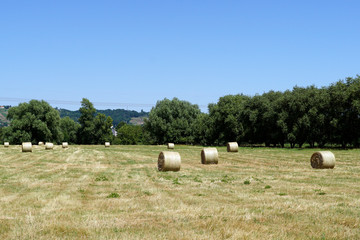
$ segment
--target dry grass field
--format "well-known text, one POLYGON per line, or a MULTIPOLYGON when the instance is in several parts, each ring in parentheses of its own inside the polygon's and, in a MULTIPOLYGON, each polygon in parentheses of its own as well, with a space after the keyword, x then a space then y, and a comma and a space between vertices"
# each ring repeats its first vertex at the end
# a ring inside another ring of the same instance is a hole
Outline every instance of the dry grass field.
POLYGON ((181 153, 182 163, 180 172, 157 172, 157 158, 160 152, 166 150, 166 146, 112 146, 108 148, 101 146, 71 146, 65 150, 56 145, 53 151, 45 151, 43 147, 35 146, 32 153, 21 153, 21 146, 0 147, 0 239, 360 239, 360 150, 332 150, 336 157, 336 165, 334 169, 315 170, 310 167, 310 158, 315 149, 302 149, 240 148, 238 153, 227 153, 225 147, 219 147, 219 165, 201 165, 200 160, 201 147, 187 146, 175 146, 175 151, 181 153))

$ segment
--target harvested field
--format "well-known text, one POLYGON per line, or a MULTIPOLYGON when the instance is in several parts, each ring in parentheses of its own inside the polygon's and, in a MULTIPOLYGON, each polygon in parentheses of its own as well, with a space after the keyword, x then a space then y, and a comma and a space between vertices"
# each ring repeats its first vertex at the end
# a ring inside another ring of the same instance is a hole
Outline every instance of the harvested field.
POLYGON ((176 145, 176 150, 181 156, 181 170, 177 172, 158 172, 157 161, 160 152, 166 150, 167 146, 113 146, 105 149, 104 145, 92 146, 78 146, 70 145, 67 150, 58 145, 51 151, 46 151, 43 147, 34 145, 32 153, 21 153, 21 146, 12 146, 8 148, 0 148, 0 239, 360 239, 360 150, 330 150, 336 155, 336 165, 334 169, 313 169, 310 164, 310 156, 318 149, 301 149, 239 148, 239 153, 228 153, 225 147, 219 147, 219 165, 202 165, 200 154, 202 147, 176 145))

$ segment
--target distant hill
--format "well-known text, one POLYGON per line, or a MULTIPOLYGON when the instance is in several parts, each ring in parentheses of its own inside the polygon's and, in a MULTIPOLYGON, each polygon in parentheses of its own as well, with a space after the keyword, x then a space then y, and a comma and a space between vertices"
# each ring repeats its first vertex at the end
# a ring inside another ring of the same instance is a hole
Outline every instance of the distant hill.
MULTIPOLYGON (((113 120, 113 124, 114 126, 118 125, 122 121, 130 124, 137 125, 141 125, 145 122, 137 119, 143 119, 148 117, 149 113, 143 111, 139 112, 132 110, 116 109, 110 110, 112 109, 107 109, 105 110, 97 110, 96 114, 97 113, 101 113, 111 117, 113 120)), ((81 114, 78 110, 74 111, 72 111, 65 109, 56 109, 59 111, 61 119, 62 118, 67 116, 69 117, 75 121, 77 121, 81 114)))
POLYGON ((8 113, 8 109, 7 108, 3 108, 3 106, 1 106, 0 109, 0 127, 8 126, 10 122, 10 121, 7 120, 6 117, 8 113))
POLYGON ((132 125, 143 125, 144 123, 145 118, 149 117, 147 116, 145 117, 135 117, 131 119, 129 123, 132 125))
MULTIPOLYGON (((106 116, 110 116, 113 120, 113 124, 114 126, 118 125, 121 121, 134 125, 141 125, 145 122, 143 120, 148 117, 149 113, 143 111, 139 112, 131 110, 117 109, 109 109, 105 110, 97 110, 97 113, 102 113, 106 115, 106 116)), ((62 118, 68 116, 75 121, 77 121, 80 116, 80 112, 78 110, 76 111, 72 111, 65 109, 61 109, 55 108, 59 111, 61 119, 62 118)), ((8 126, 10 122, 6 119, 6 117, 8 113, 8 109, 6 108, 1 108, 0 106, 0 127, 7 126, 8 126)))

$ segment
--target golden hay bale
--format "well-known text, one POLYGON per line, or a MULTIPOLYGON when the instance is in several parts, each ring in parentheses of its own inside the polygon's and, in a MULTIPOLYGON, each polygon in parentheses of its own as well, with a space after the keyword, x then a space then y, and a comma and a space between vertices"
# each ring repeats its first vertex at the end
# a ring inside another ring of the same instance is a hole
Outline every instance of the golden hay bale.
POLYGON ((45 144, 45 150, 53 150, 53 146, 54 147, 53 143, 47 142, 45 144))
POLYGON ((160 153, 158 159, 158 170, 161 171, 178 171, 180 170, 181 162, 181 158, 179 153, 178 152, 174 152, 164 151, 160 153))
POLYGON ((335 156, 332 152, 328 151, 320 151, 312 154, 311 159, 311 166, 314 168, 322 169, 327 168, 334 168, 335 164, 335 156))
POLYGON ((110 142, 105 142, 105 147, 110 147, 110 142))
POLYGON ((39 146, 43 146, 44 144, 45 143, 40 141, 38 144, 39 146))
POLYGON ((62 144, 62 148, 68 148, 68 143, 67 142, 63 142, 62 144))
POLYGON ((4 147, 6 148, 10 146, 9 142, 4 142, 4 147))
POLYGON ((32 152, 32 143, 30 142, 23 142, 22 145, 22 152, 32 152))
POLYGON ((174 145, 175 147, 174 143, 168 143, 167 148, 170 149, 174 149, 174 145))
POLYGON ((238 143, 236 142, 228 142, 227 145, 227 152, 238 152, 238 143))
POLYGON ((203 148, 201 152, 201 163, 204 164, 218 164, 218 152, 216 148, 203 148))

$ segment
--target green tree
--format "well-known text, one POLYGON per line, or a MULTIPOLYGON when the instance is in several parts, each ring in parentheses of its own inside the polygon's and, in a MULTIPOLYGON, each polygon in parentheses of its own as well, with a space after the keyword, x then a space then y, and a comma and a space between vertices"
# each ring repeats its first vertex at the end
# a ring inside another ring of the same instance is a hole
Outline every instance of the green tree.
POLYGON ((204 113, 200 113, 197 117, 193 125, 195 142, 196 144, 207 145, 213 145, 214 143, 214 124, 213 119, 210 118, 209 114, 204 113))
POLYGON ((269 98, 265 97, 265 95, 257 95, 244 102, 244 108, 242 112, 241 119, 243 123, 245 131, 244 135, 244 139, 248 142, 254 144, 260 144, 265 143, 268 147, 272 141, 272 133, 276 132, 276 129, 274 129, 274 114, 269 98))
POLYGON ((116 141, 118 144, 129 145, 134 145, 143 143, 143 127, 141 126, 137 126, 128 124, 124 124, 119 128, 117 130, 117 134, 116 141))
POLYGON ((63 134, 63 141, 71 143, 77 143, 77 133, 80 127, 80 124, 76 122, 69 117, 68 116, 63 118, 60 121, 60 127, 63 134))
POLYGON ((148 120, 145 123, 145 127, 148 132, 155 143, 162 144, 169 142, 182 143, 194 143, 194 131, 193 124, 200 113, 199 107, 190 103, 186 101, 182 101, 174 97, 172 100, 166 99, 157 102, 156 106, 151 109, 148 120))
POLYGON ((319 89, 314 87, 308 87, 306 96, 308 99, 308 103, 309 105, 307 111, 307 115, 309 119, 309 126, 307 130, 307 134, 306 138, 308 143, 309 143, 310 147, 315 147, 315 143, 322 147, 330 140, 328 131, 329 127, 329 123, 330 121, 328 112, 330 108, 329 95, 326 88, 319 89))
POLYGON ((113 138, 111 128, 113 120, 110 116, 106 117, 104 114, 100 113, 96 115, 96 110, 91 102, 87 98, 83 98, 81 103, 81 107, 79 110, 81 114, 79 118, 80 127, 78 133, 78 141, 83 144, 102 144, 107 141, 111 142, 113 138))
POLYGON ((79 110, 81 114, 79 118, 79 122, 81 126, 78 132, 78 139, 79 143, 84 144, 94 144, 97 142, 95 138, 95 124, 94 122, 96 110, 93 105, 88 99, 84 98, 83 98, 81 102, 81 106, 79 110))
POLYGON ((59 113, 46 102, 44 101, 32 100, 28 103, 20 103, 18 106, 10 108, 8 112, 7 118, 11 121, 10 126, 5 128, 5 133, 4 133, 6 140, 14 144, 21 144, 22 142, 29 141, 33 143, 37 143, 40 141, 56 142, 60 142, 63 137, 60 128, 60 118, 59 113))
POLYGON ((284 94, 280 92, 271 91, 262 95, 266 104, 265 112, 263 117, 265 122, 264 125, 266 130, 263 136, 263 140, 268 147, 271 143, 275 147, 278 143, 282 147, 284 147, 286 138, 284 134, 280 119, 280 114, 281 110, 279 106, 283 95, 284 94))
POLYGON ((360 75, 357 75, 356 78, 348 78, 347 80, 349 87, 348 92, 349 90, 349 98, 351 103, 350 108, 353 113, 352 115, 354 116, 353 123, 352 128, 353 126, 353 132, 351 140, 354 147, 360 147, 360 75))
POLYGON ((94 131, 94 134, 93 143, 98 144, 102 144, 105 142, 112 142, 113 136, 112 131, 111 129, 113 120, 112 119, 109 115, 107 118, 104 114, 98 113, 94 120, 95 133, 94 131))
POLYGON ((358 145, 359 137, 359 109, 360 95, 360 77, 358 76, 355 78, 348 78, 344 81, 339 81, 329 87, 328 90, 330 97, 330 104, 331 108, 329 110, 331 118, 330 123, 330 137, 333 143, 341 144, 344 148, 348 143, 354 146, 358 145))
POLYGON ((312 93, 315 87, 307 88, 298 87, 294 87, 290 98, 288 99, 289 109, 290 110, 289 115, 291 118, 291 123, 292 123, 290 127, 291 133, 294 137, 294 142, 301 148, 304 143, 306 142, 311 130, 310 128, 311 124, 310 123, 310 119, 308 114, 311 107, 310 102, 309 93, 312 93))
POLYGON ((127 124, 126 122, 122 121, 116 126, 116 129, 117 131, 123 126, 127 124))
POLYGON ((240 118, 242 113, 243 113, 244 103, 249 97, 242 95, 228 95, 220 98, 217 104, 209 104, 209 116, 211 120, 212 124, 212 140, 213 144, 223 144, 230 141, 241 141, 244 135, 244 130, 243 123, 240 118))

